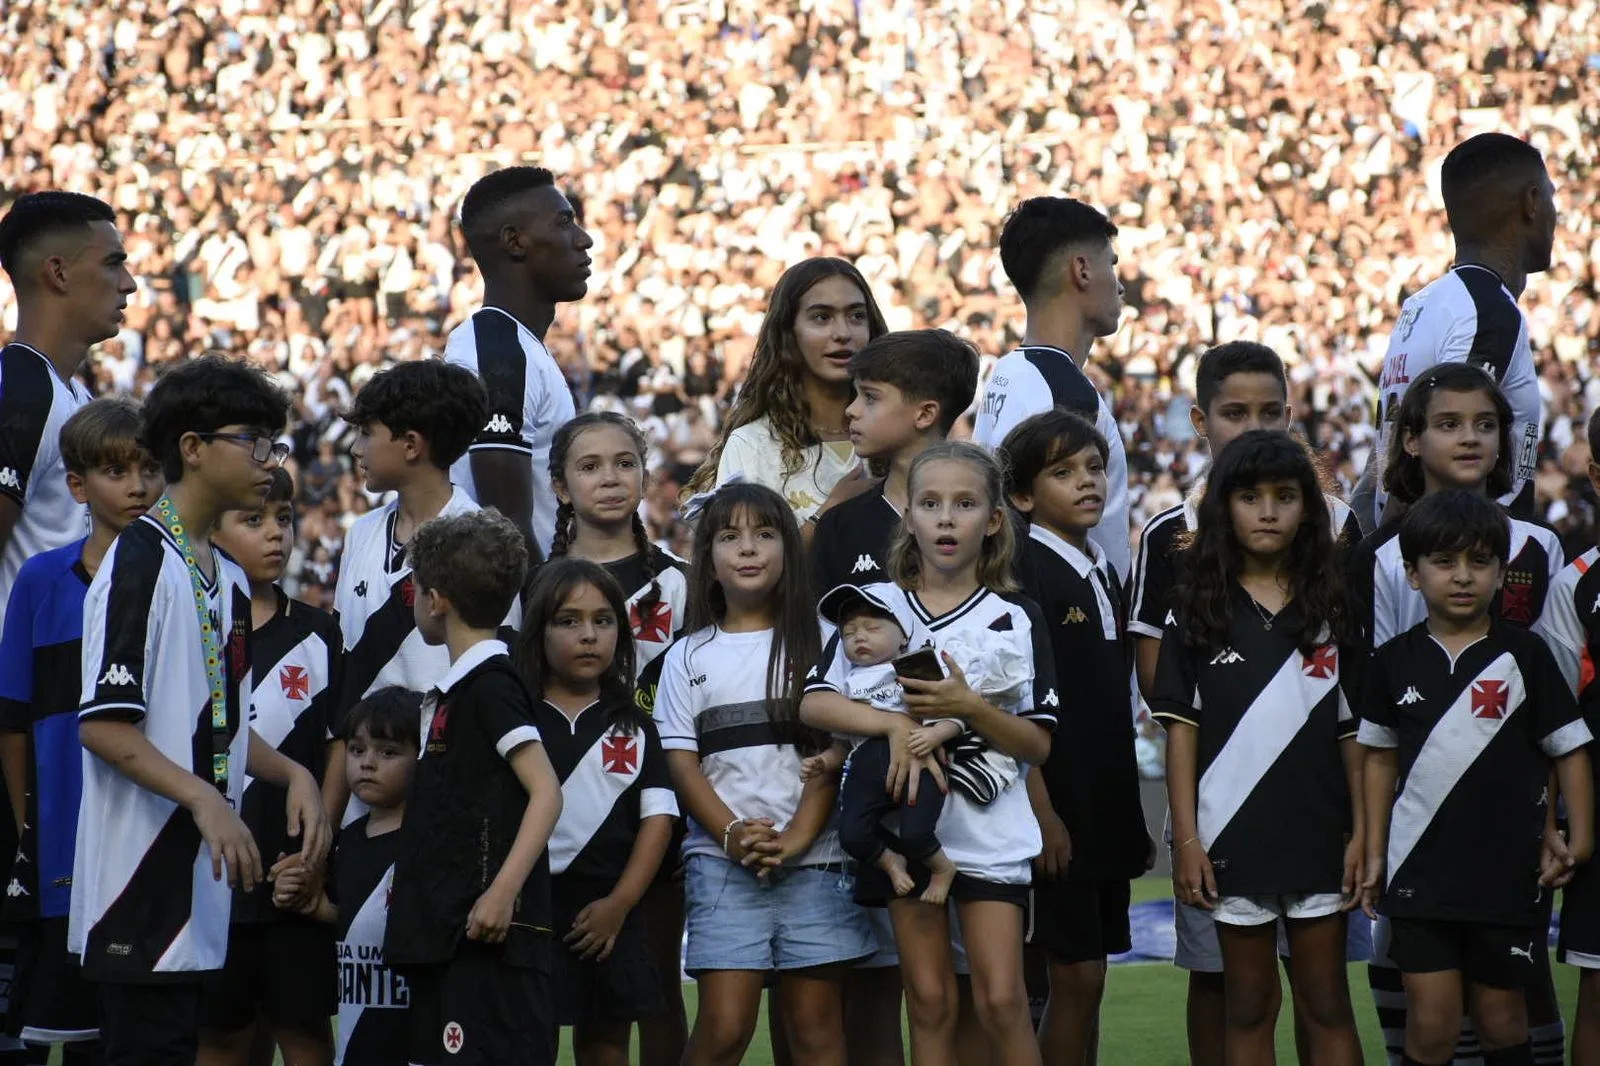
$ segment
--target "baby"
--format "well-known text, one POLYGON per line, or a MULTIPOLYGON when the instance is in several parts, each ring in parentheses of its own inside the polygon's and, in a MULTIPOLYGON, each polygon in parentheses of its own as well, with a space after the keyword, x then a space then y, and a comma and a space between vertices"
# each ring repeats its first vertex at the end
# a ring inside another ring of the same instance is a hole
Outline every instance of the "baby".
MULTIPOLYGON (((848 743, 838 742, 826 753, 806 760, 801 771, 806 778, 841 768, 848 753, 850 762, 841 786, 839 830, 841 846, 860 863, 876 865, 886 873, 896 894, 903 897, 915 887, 906 860, 925 865, 932 876, 921 900, 944 905, 957 870, 943 851, 934 831, 943 808, 943 795, 930 770, 922 770, 915 805, 894 802, 884 788, 890 757, 888 738, 879 736, 860 741, 851 754, 848 743), (899 813, 898 835, 881 825, 885 816, 896 809, 899 813)), ((905 653, 916 622, 908 615, 902 617, 874 593, 849 584, 832 589, 819 603, 819 614, 837 627, 850 668, 845 678, 844 695, 884 711, 905 714, 903 695, 893 660, 905 653)), ((932 754, 961 733, 960 722, 939 719, 913 729, 908 750, 918 758, 932 754)))

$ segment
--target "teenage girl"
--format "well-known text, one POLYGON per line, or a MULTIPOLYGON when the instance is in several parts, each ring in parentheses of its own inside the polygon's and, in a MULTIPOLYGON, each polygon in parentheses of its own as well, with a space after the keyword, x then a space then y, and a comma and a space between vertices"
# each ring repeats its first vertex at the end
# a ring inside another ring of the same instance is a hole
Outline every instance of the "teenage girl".
POLYGON ((1281 1000, 1276 928, 1281 918, 1287 930, 1296 1009, 1318 1064, 1359 1064, 1361 1053, 1347 986, 1345 913, 1357 905, 1364 852, 1355 720, 1341 688, 1339 642, 1345 628, 1343 589, 1325 565, 1334 550, 1334 535, 1312 458, 1304 446, 1282 432, 1253 429, 1225 447, 1210 473, 1183 564, 1185 574, 1162 642, 1151 705, 1168 734, 1168 785, 1173 824, 1173 878, 1176 898, 1213 913, 1222 954, 1226 1012, 1225 1061, 1231 1066, 1274 1063, 1274 1030, 1281 1000))
MULTIPOLYGON (((651 713, 663 654, 684 628, 687 597, 687 563, 651 542, 638 510, 647 484, 648 443, 636 424, 621 414, 590 412, 565 423, 553 437, 550 458, 550 476, 558 501, 551 558, 569 557, 598 563, 618 582, 625 596, 625 609, 621 614, 633 636, 637 705, 646 717, 651 713)), ((665 1010, 639 1020, 642 1066, 679 1066, 688 1034, 680 971, 685 905, 678 856, 681 845, 681 823, 674 823, 677 831, 640 908, 665 1010)))
MULTIPOLYGON (((840 694, 847 661, 836 637, 831 641, 808 685, 802 714, 807 723, 841 735, 886 736, 892 749, 887 788, 897 799, 922 766, 935 771, 937 761, 911 757, 908 740, 919 718, 957 718, 970 728, 972 738, 1024 764, 1041 765, 1048 755, 1058 700, 1046 627, 1036 605, 1018 594, 1013 577, 1014 535, 1003 506, 1001 470, 988 452, 970 443, 948 442, 932 446, 915 460, 907 477, 910 506, 891 550, 889 569, 894 582, 868 586, 874 593, 906 607, 940 647, 953 639, 993 644, 995 655, 1022 656, 1032 663, 1033 677, 1012 704, 997 708, 975 693, 949 655, 940 650, 947 677, 938 683, 901 678, 909 715, 886 715, 851 702, 840 694)), ((1017 776, 989 804, 979 805, 957 791, 950 792, 936 834, 958 871, 951 890, 968 956, 977 1015, 998 1065, 1027 1066, 1041 1062, 1029 1015, 1022 965, 1024 922, 1033 858, 1042 850, 1038 824, 1030 806, 1023 777, 1017 776)), ((914 895, 895 897, 881 871, 867 867, 858 873, 857 900, 889 908, 905 986, 913 1062, 920 1066, 954 1063, 957 993, 947 908, 927 905, 914 895)), ((927 883, 928 871, 912 865, 919 889, 927 883)))
POLYGON ((686 842, 687 968, 699 983, 699 1009, 683 1061, 688 1066, 732 1066, 740 1061, 754 1033, 764 981, 774 971, 784 1032, 795 1064, 843 1066, 846 1056, 840 984, 847 964, 872 954, 876 947, 865 914, 838 891, 843 858, 831 820, 837 787, 828 776, 801 782, 802 759, 822 751, 826 739, 801 725, 797 714, 802 675, 818 653, 820 633, 804 567, 805 555, 792 511, 777 493, 762 486, 739 482, 719 488, 699 514, 693 545, 687 635, 667 650, 656 695, 655 716, 681 803, 691 822, 686 842))
POLYGON ((565 805, 549 842, 554 929, 563 942, 555 949, 554 995, 557 1024, 573 1027, 574 1057, 579 1066, 627 1066, 632 1022, 662 1012, 665 1004, 636 909, 663 862, 677 809, 660 740, 650 719, 634 702, 634 651, 621 588, 599 564, 576 559, 559 559, 545 565, 533 586, 517 652, 518 665, 536 698, 535 722, 563 788, 565 805))

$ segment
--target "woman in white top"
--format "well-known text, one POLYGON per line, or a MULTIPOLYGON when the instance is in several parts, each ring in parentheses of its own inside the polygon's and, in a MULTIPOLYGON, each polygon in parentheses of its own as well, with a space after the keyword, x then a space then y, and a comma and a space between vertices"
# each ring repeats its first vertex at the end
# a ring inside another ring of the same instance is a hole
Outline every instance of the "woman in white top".
POLYGON ((868 285, 854 266, 842 259, 817 256, 790 267, 775 285, 747 375, 714 447, 685 488, 684 497, 727 482, 736 475, 779 492, 801 523, 813 518, 837 484, 858 465, 843 412, 853 396, 847 366, 849 357, 887 329, 868 285))

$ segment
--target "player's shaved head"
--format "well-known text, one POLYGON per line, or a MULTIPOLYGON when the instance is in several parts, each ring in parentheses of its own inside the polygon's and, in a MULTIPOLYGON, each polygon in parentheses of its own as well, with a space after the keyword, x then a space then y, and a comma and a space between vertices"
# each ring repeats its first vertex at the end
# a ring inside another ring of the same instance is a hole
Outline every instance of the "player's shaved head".
POLYGON ((115 213, 109 205, 94 197, 66 191, 46 191, 20 197, 0 221, 0 263, 18 289, 32 287, 37 264, 50 255, 73 256, 94 238, 94 223, 115 224, 115 213))
POLYGON ((1483 133, 1460 143, 1445 157, 1441 172, 1442 193, 1450 226, 1458 241, 1482 242, 1494 240, 1509 222, 1519 221, 1530 198, 1535 198, 1549 180, 1542 154, 1528 142, 1503 133, 1483 133))
POLYGON ((500 230, 527 193, 554 186, 552 171, 541 167, 518 166, 503 169, 486 175, 470 188, 463 201, 461 211, 462 230, 471 253, 480 266, 497 255, 500 230))

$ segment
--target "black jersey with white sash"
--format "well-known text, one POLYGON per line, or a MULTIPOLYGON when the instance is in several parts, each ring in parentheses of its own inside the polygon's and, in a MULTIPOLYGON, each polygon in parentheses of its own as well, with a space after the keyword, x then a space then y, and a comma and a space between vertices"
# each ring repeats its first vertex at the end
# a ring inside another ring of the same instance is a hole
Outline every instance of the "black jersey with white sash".
POLYGON ((650 552, 603 564, 604 568, 617 580, 623 591, 636 647, 636 678, 655 662, 682 633, 687 613, 687 562, 667 551, 653 547, 650 552))
POLYGON ((1339 742, 1355 735, 1356 723, 1340 682, 1340 649, 1334 643, 1321 643, 1306 654, 1294 642, 1300 607, 1292 601, 1267 623, 1242 585, 1230 587, 1228 641, 1221 649, 1188 645, 1181 615, 1167 626, 1162 641, 1151 711, 1163 723, 1183 723, 1198 728, 1198 835, 1212 862, 1220 894, 1241 895, 1338 892, 1342 885, 1344 836, 1351 830, 1351 801, 1339 742))
POLYGON ((1472 921, 1506 925, 1536 925, 1540 919, 1539 855, 1546 813, 1550 761, 1573 751, 1593 739, 1550 652, 1536 635, 1495 620, 1485 636, 1452 657, 1423 622, 1384 644, 1374 656, 1361 708, 1360 741, 1368 747, 1398 749, 1399 776, 1389 833, 1383 912, 1391 916, 1472 921))
POLYGON ((383 949, 399 836, 398 830, 368 837, 369 816, 363 816, 341 831, 331 865, 330 896, 337 905, 336 948, 339 971, 338 1040, 335 1061, 340 1066, 391 1066, 408 1061, 409 1030, 406 1024, 409 995, 405 980, 385 963, 383 949))

